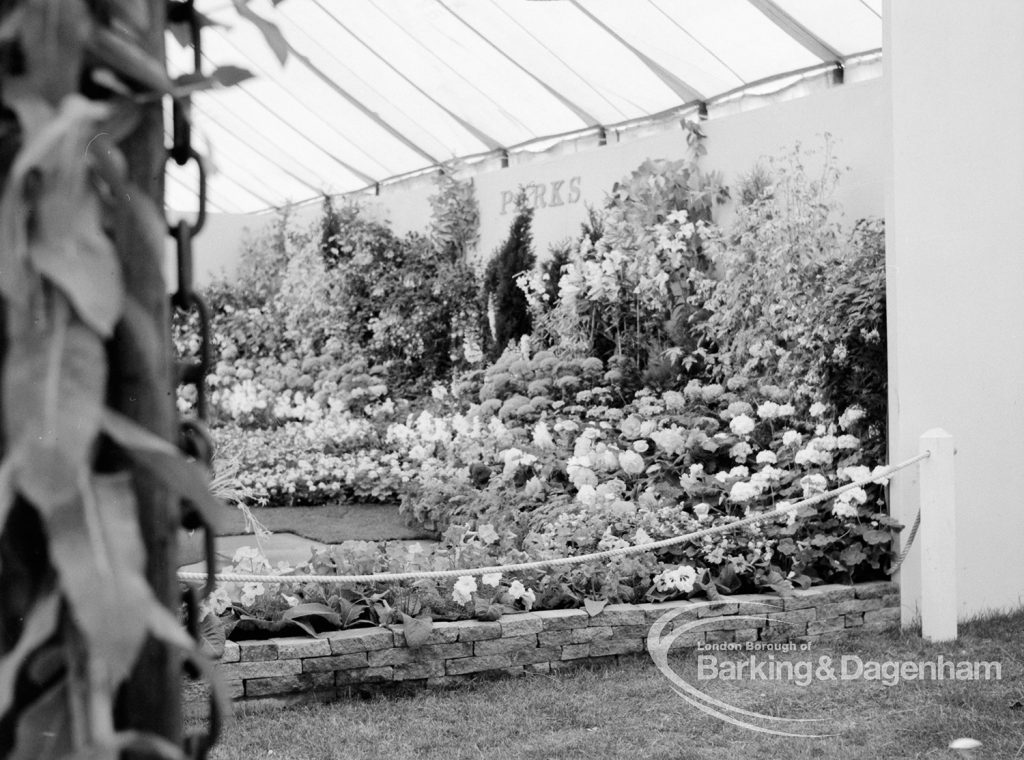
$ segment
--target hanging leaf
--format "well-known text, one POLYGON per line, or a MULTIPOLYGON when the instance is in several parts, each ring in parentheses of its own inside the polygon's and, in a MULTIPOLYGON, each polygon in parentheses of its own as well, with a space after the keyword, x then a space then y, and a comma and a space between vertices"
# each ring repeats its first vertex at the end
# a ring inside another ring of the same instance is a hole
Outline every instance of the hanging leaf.
POLYGON ((174 87, 161 62, 138 44, 129 40, 109 29, 98 28, 88 41, 87 50, 94 62, 108 68, 127 83, 135 85, 135 89, 161 94, 168 94, 174 87))
POLYGON ((52 294, 43 317, 37 325, 31 316, 12 310, 8 317, 8 350, 2 378, 2 420, 13 462, 15 487, 40 510, 47 511, 74 498, 78 488, 77 475, 87 469, 99 428, 100 412, 106 389, 106 369, 104 349, 99 338, 70 315, 66 302, 59 294, 52 294))
POLYGON ((609 602, 605 599, 598 600, 592 599, 584 599, 584 606, 587 613, 590 617, 593 617, 600 613, 609 602))
POLYGON ((28 93, 35 95, 54 105, 71 93, 77 92, 82 69, 85 43, 93 33, 93 21, 86 5, 82 0, 30 0, 22 5, 24 13, 17 18, 16 34, 20 39, 20 48, 24 57, 23 75, 8 78, 4 84, 4 95, 7 102, 28 93))
POLYGON ((174 86, 172 93, 175 97, 179 97, 211 89, 215 87, 230 87, 236 85, 253 77, 252 72, 244 68, 231 65, 218 67, 211 75, 204 75, 196 73, 183 75, 175 79, 174 86))
POLYGON ((176 494, 189 501, 201 512, 203 519, 210 528, 216 531, 229 508, 209 492, 206 474, 203 469, 194 463, 187 461, 176 448, 128 418, 110 409, 105 409, 102 413, 101 423, 103 432, 124 449, 135 462, 176 494))
POLYGON ((144 576, 146 553, 139 527, 131 476, 126 474, 95 476, 83 484, 81 500, 63 503, 46 517, 45 528, 50 539, 51 559, 57 570, 62 591, 92 659, 101 664, 111 690, 127 677, 146 638, 147 626, 146 610, 156 602, 144 576))
POLYGON ((66 294, 83 321, 104 337, 109 336, 119 316, 123 300, 120 269, 112 244, 103 231, 98 201, 91 186, 87 162, 81 160, 110 110, 75 94, 66 98, 55 112, 39 97, 19 97, 11 101, 26 139, 13 165, 0 205, 4 250, 0 255, 0 268, 12 267, 15 277, 5 279, 2 291, 16 303, 23 303, 34 289, 32 270, 40 272, 66 294), (29 175, 33 192, 29 203, 25 198, 29 175), (28 232, 31 218, 33 233, 28 232))
POLYGON ((248 0, 233 0, 234 6, 239 15, 254 25, 261 33, 281 64, 286 63, 290 50, 290 46, 279 28, 273 23, 263 18, 248 7, 248 0))
POLYGON ((56 631, 59 619, 60 597, 56 591, 52 591, 37 602, 27 616, 20 636, 13 648, 6 652, 0 660, 0 717, 6 714, 13 702, 17 676, 28 660, 56 631))
POLYGON ((405 638, 406 644, 409 648, 417 648, 425 644, 429 637, 433 626, 433 622, 430 616, 426 615, 419 617, 412 617, 403 612, 401 616, 403 624, 403 633, 405 638))
POLYGON ((72 723, 68 708, 68 693, 66 682, 62 681, 54 686, 21 712, 17 723, 14 748, 8 760, 38 760, 42 758, 55 758, 68 756, 72 750, 73 744, 70 732, 72 723))

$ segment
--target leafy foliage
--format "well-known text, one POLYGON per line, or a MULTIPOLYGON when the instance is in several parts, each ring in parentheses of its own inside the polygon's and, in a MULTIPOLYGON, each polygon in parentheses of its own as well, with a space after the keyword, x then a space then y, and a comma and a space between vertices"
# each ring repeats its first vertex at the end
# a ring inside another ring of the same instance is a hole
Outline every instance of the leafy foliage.
MULTIPOLYGON (((0 57, 4 130, 16 152, 7 166, 0 203, 0 348, 4 357, 0 371, 0 587, 0 755, 12 758, 63 757, 115 758, 127 751, 182 758, 182 750, 151 729, 165 716, 123 714, 114 704, 139 682, 133 672, 151 651, 163 651, 172 665, 186 657, 200 668, 199 651, 170 609, 165 579, 147 580, 161 560, 148 557, 141 520, 159 524, 171 499, 189 499, 208 516, 216 508, 203 471, 140 421, 171 435, 170 353, 164 314, 166 295, 159 271, 165 229, 160 212, 129 174, 124 146, 145 106, 160 96, 242 79, 246 72, 222 68, 210 78, 171 82, 145 43, 148 21, 133 2, 104 2, 101 13, 83 0, 38 1, 9 4, 4 17, 4 55, 0 57), (156 503, 142 482, 157 483, 167 490, 156 503)), ((154 672, 146 684, 167 696, 180 684, 154 672)))

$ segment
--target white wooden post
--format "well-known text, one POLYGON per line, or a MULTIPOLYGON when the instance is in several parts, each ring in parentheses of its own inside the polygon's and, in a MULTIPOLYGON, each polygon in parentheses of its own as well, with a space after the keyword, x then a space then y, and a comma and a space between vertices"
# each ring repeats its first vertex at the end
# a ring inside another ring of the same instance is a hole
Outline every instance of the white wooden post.
POLYGON ((935 428, 924 433, 920 440, 920 453, 928 452, 930 456, 920 462, 919 469, 921 519, 918 538, 921 560, 921 617, 923 638, 934 642, 951 641, 957 638, 957 622, 956 523, 954 485, 954 438, 943 429, 935 428))

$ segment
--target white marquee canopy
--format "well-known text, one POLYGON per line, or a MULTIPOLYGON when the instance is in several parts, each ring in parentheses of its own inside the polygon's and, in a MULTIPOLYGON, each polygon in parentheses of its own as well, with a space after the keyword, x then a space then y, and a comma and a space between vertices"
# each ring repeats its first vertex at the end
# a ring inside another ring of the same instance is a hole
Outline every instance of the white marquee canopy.
MULTIPOLYGON (((720 102, 759 86, 832 68, 838 77, 850 63, 880 56, 882 36, 881 0, 282 0, 197 0, 197 8, 217 24, 202 31, 202 63, 206 73, 226 64, 247 68, 255 77, 235 86, 194 95, 194 117, 200 150, 208 156, 210 209, 230 213, 253 212, 326 194, 356 192, 446 164, 457 167, 484 157, 542 149, 563 138, 582 136, 720 102)), ((167 182, 168 204, 177 209, 195 208, 191 178, 172 169, 167 182)), ((167 50, 172 75, 191 72, 193 53, 168 34, 167 50)))

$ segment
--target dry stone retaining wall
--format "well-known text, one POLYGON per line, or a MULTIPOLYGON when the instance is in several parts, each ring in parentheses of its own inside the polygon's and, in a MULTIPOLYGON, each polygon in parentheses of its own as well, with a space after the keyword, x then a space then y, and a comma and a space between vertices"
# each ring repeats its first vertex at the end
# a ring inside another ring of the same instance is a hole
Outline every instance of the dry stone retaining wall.
MULTIPOLYGON (((900 624, 898 587, 888 581, 849 586, 828 585, 797 591, 790 596, 734 595, 714 605, 689 600, 659 604, 608 605, 595 617, 582 610, 555 610, 506 615, 494 623, 471 620, 435 623, 424 646, 408 648, 400 626, 359 628, 327 633, 318 638, 281 638, 258 641, 228 642, 217 668, 236 707, 263 709, 313 701, 326 701, 354 692, 396 685, 442 687, 479 675, 516 675, 532 672, 546 673, 645 652, 648 631, 655 621, 670 610, 681 609, 674 621, 703 620, 700 629, 679 636, 676 645, 696 647, 701 644, 764 641, 809 641, 848 630, 888 630, 900 624)), ((186 711, 198 712, 201 707, 201 689, 186 688, 186 711)))

